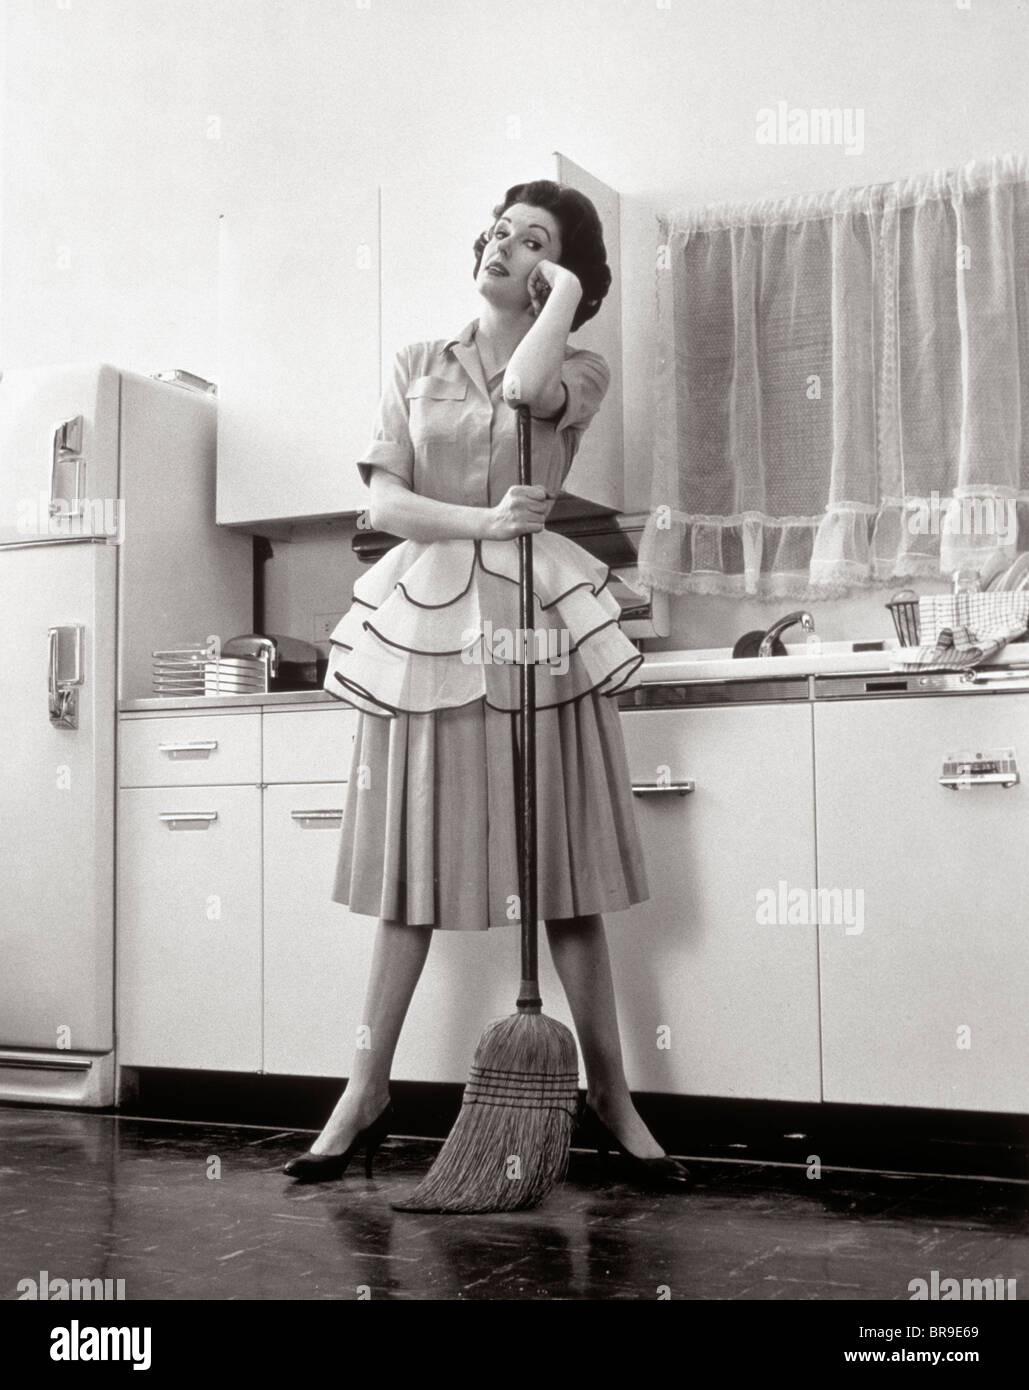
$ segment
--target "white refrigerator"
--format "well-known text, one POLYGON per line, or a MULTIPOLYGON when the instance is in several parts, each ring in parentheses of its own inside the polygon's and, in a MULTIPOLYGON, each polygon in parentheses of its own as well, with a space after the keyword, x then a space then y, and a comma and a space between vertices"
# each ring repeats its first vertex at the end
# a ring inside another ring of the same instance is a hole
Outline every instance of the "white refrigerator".
POLYGON ((212 394, 95 363, 4 371, 0 376, 0 1099, 102 1107, 115 1099, 114 966, 115 771, 118 700, 151 696, 152 652, 250 632, 252 625, 252 538, 215 524, 216 400, 212 394))

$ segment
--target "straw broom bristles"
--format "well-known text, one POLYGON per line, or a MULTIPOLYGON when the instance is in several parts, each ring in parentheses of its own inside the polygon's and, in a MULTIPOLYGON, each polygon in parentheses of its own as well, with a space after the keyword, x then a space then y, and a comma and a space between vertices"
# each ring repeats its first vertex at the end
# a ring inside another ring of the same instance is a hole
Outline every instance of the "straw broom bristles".
POLYGON ((488 1025, 477 1048, 459 1116, 430 1171, 407 1200, 391 1204, 401 1211, 471 1213, 511 1211, 537 1205, 566 1174, 572 1130, 578 1108, 578 1072, 576 1044, 570 1029, 537 1011, 524 1011, 488 1025))

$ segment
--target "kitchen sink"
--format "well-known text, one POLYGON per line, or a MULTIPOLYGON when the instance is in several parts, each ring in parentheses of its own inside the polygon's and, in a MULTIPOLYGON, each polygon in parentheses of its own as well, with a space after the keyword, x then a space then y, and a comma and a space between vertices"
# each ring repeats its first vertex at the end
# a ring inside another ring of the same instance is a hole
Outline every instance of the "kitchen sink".
MULTIPOLYGON (((824 674, 873 673, 889 671, 900 647, 895 638, 860 641, 823 641, 786 643, 786 655, 733 659, 732 648, 661 651, 645 654, 641 674, 643 682, 768 679, 824 674), (878 645, 881 650, 867 650, 878 645)), ((1008 643, 989 665, 1006 666, 1029 663, 1029 642, 1008 643)))

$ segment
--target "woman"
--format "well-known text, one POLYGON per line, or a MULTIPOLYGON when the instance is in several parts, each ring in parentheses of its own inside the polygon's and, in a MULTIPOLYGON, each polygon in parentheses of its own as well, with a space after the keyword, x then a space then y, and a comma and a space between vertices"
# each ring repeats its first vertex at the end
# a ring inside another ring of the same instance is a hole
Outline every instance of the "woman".
POLYGON ((379 920, 363 1016, 372 1045, 357 1050, 346 1089, 310 1151, 286 1164, 285 1172, 306 1182, 338 1177, 358 1147, 366 1148, 366 1171, 390 1124, 389 1072, 399 1034, 435 929, 482 930, 508 923, 517 888, 515 790, 519 534, 533 532, 538 674, 539 910, 577 1031, 588 1082, 586 1113, 600 1147, 620 1148, 631 1177, 649 1186, 686 1186, 689 1173, 665 1155, 635 1109, 625 1079, 602 911, 624 909, 648 896, 617 706, 609 696, 632 680, 642 658, 617 626, 618 606, 604 587, 608 569, 544 524, 582 436, 609 383, 608 368, 596 353, 568 349, 567 336, 596 313, 612 279, 594 204, 578 191, 544 180, 511 187, 475 246, 475 281, 484 306, 458 338, 413 344, 397 354, 371 446, 358 465, 369 488, 372 526, 405 538, 354 585, 354 604, 333 636, 348 652, 338 673, 340 694, 360 710, 333 898, 379 920), (534 484, 518 486, 515 405, 531 407, 534 484))

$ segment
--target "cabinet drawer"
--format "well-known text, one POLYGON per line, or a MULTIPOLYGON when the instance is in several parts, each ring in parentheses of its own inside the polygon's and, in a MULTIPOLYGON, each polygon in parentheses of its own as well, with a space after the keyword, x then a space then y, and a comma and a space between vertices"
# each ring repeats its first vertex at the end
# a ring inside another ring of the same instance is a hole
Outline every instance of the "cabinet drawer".
POLYGON ((344 705, 315 710, 297 711, 266 710, 264 717, 263 780, 267 783, 348 782, 358 712, 344 705))
POLYGON ((260 710, 241 713, 160 718, 122 719, 119 732, 119 784, 123 787, 212 785, 219 784, 258 784, 261 780, 261 733, 260 710))

